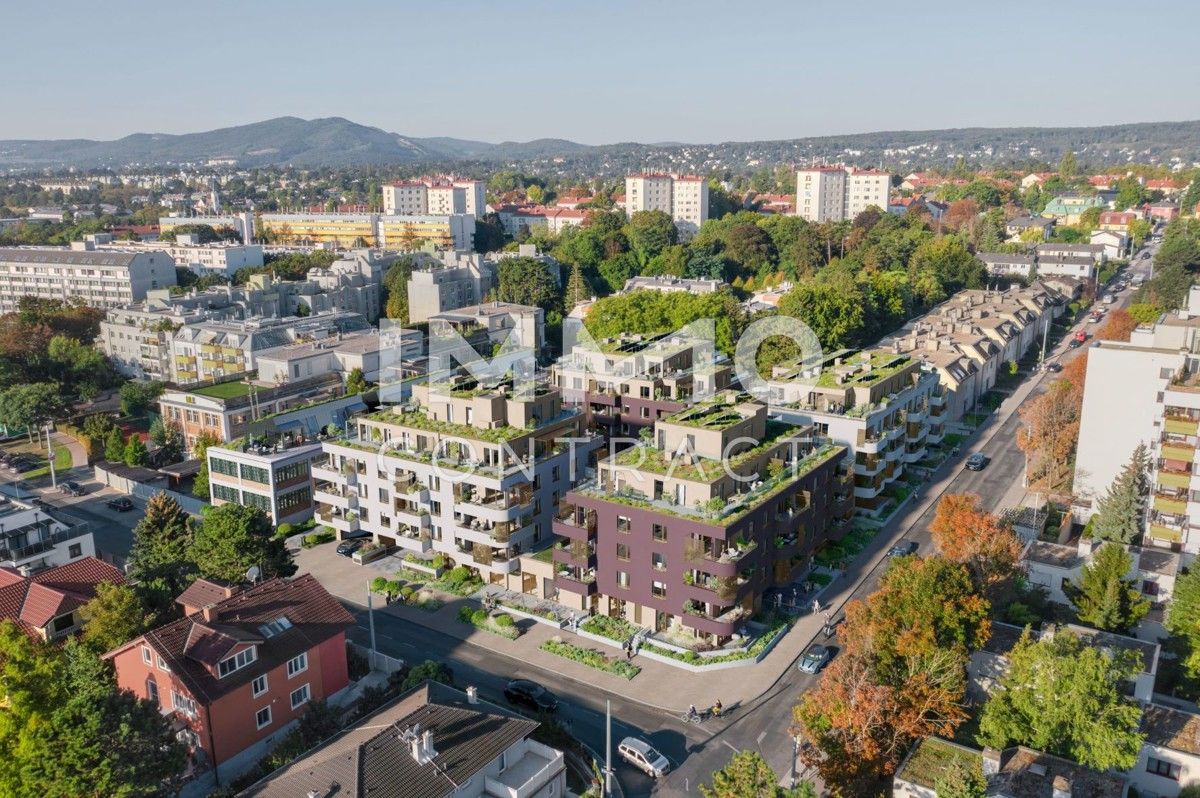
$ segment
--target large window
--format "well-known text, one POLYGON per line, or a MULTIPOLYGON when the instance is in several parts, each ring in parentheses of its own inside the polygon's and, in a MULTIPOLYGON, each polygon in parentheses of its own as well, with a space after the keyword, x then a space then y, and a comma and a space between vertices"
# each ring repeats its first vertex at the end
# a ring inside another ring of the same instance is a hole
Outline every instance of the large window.
POLYGON ((238 477, 238 464, 234 462, 218 458, 214 456, 209 457, 210 469, 212 472, 234 477, 238 477))
POLYGON ((218 669, 219 677, 223 677, 240 669, 250 664, 256 660, 256 649, 253 645, 234 655, 218 662, 218 669))
POLYGON ((240 503, 240 492, 235 488, 216 482, 211 482, 210 485, 212 492, 213 498, 232 503, 240 503))
POLYGON ((196 705, 194 700, 172 689, 172 708, 182 712, 193 717, 196 713, 196 705))
POLYGON ((267 469, 253 465, 241 464, 240 469, 242 479, 262 484, 269 484, 269 473, 267 469))
POLYGON ((256 713, 256 725, 257 729, 261 729, 267 726, 272 722, 271 708, 269 705, 260 709, 256 713))
POLYGON ((308 487, 302 488, 279 496, 277 500, 278 511, 282 514, 284 514, 296 507, 309 506, 311 503, 311 493, 308 487))
POLYGON ((1181 769, 1180 765, 1165 760, 1161 760, 1153 757, 1148 757, 1147 762, 1147 772, 1173 780, 1178 781, 1180 775, 1181 769))
POLYGON ((244 506, 257 508, 268 514, 271 514, 271 501, 270 497, 263 496, 247 491, 242 491, 242 503, 244 506))
POLYGON ((252 696, 256 697, 260 696, 266 692, 268 688, 268 678, 266 674, 262 674, 254 679, 252 683, 252 696))
POLYGON ((287 465, 275 469, 274 477, 276 483, 284 482, 307 476, 309 473, 309 464, 305 461, 299 462, 287 465))
POLYGON ((308 702, 310 697, 309 684, 305 684, 290 693, 290 705, 293 710, 308 702))
POLYGON ((308 666, 307 653, 303 653, 288 661, 287 666, 287 672, 289 679, 305 671, 308 666))

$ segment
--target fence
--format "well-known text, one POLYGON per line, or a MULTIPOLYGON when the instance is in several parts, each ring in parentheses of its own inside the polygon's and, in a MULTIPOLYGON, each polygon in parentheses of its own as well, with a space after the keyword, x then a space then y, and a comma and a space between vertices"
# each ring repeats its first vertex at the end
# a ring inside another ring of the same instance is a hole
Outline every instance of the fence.
MULTIPOLYGON (((207 503, 193 496, 189 496, 167 489, 160 483, 153 484, 139 481, 106 469, 98 464, 93 467, 96 480, 120 492, 146 500, 159 493, 165 493, 170 497, 176 500, 185 511, 194 515, 199 515, 207 503)), ((142 468, 148 474, 156 473, 142 468)), ((166 482, 164 477, 161 482, 166 482)))

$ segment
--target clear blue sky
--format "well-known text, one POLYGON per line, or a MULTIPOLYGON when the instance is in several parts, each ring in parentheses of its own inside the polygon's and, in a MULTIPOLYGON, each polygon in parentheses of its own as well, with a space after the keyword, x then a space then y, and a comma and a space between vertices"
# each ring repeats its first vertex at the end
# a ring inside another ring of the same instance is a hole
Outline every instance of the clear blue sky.
POLYGON ((412 136, 442 135, 491 141, 561 137, 583 142, 753 140, 894 129, 1031 125, 1063 126, 1200 118, 1200 5, 1192 0, 1164 0, 1144 6, 1122 2, 876 2, 872 0, 738 0, 376 0, 211 0, 201 3, 68 1, 12 4, 4 9, 0 138, 115 138, 133 132, 191 132, 287 115, 306 117, 338 116, 412 136))

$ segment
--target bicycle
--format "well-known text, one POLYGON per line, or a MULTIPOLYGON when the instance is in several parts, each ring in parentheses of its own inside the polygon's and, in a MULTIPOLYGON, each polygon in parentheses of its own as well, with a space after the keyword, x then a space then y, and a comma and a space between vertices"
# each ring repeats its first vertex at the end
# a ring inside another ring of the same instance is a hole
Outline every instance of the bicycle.
POLYGON ((689 712, 685 712, 680 716, 680 720, 685 723, 693 723, 699 725, 704 721, 704 713, 700 711, 696 711, 695 713, 689 712))

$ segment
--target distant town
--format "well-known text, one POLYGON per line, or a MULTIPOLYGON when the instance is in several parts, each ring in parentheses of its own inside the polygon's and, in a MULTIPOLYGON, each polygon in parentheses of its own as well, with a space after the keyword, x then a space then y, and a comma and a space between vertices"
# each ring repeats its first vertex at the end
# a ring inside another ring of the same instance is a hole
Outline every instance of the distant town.
POLYGON ((1179 158, 1098 157, 1095 149, 1007 167, 963 158, 915 171, 899 167, 933 152, 896 147, 880 158, 743 164, 741 169, 575 174, 462 162, 440 168, 241 166, 236 158, 172 167, 13 170, 0 180, 0 718, 0 795, 293 797, 827 796, 1108 798, 1200 796, 1200 636, 1200 458, 1200 164, 1179 158))

